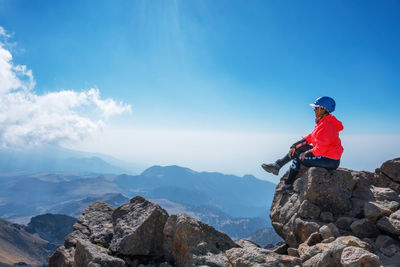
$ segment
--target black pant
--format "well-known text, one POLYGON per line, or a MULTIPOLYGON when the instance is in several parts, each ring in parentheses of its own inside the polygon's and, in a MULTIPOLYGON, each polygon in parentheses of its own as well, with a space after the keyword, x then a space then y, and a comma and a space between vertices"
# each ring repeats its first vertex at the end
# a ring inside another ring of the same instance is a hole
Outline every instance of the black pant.
MULTIPOLYGON (((313 147, 308 144, 300 147, 296 149, 292 159, 292 163, 289 174, 286 180, 285 179, 285 184, 292 184, 295 180, 300 168, 301 164, 310 167, 319 167, 324 168, 330 170, 338 168, 341 160, 337 160, 321 156, 314 156, 312 152, 306 152, 304 160, 300 160, 300 154, 309 150, 313 147)), ((278 165, 282 166, 291 160, 288 153, 285 157, 277 161, 278 165)))
POLYGON ((304 160, 300 160, 299 155, 300 157, 300 154, 313 148, 312 147, 311 145, 304 145, 297 149, 296 150, 293 159, 292 163, 291 168, 295 170, 299 170, 300 168, 300 164, 302 164, 308 167, 318 167, 325 168, 329 170, 335 169, 339 167, 340 161, 322 156, 315 156, 310 152, 306 153, 304 160))

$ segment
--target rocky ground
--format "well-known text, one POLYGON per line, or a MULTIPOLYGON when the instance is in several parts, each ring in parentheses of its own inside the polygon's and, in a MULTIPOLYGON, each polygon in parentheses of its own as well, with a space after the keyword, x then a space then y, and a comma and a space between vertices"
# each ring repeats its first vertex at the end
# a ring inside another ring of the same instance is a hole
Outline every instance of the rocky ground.
POLYGON ((142 197, 135 197, 128 203, 116 208, 101 202, 92 203, 83 213, 74 227, 74 231, 65 239, 65 243, 54 252, 49 261, 49 266, 165 266, 227 266, 244 267, 261 266, 399 266, 400 260, 400 159, 394 159, 386 162, 373 173, 340 169, 333 171, 317 168, 303 168, 291 191, 281 191, 284 176, 277 188, 271 208, 271 219, 276 232, 284 239, 285 244, 272 250, 262 248, 248 240, 232 241, 229 236, 200 221, 183 214, 169 216, 164 209, 142 197))
POLYGON ((386 162, 373 173, 361 171, 361 172, 344 169, 329 171, 319 168, 306 168, 302 169, 300 176, 295 182, 293 191, 279 191, 284 181, 279 184, 272 203, 270 216, 277 233, 286 241, 286 245, 282 247, 283 252, 301 259, 303 266, 400 266, 400 196, 400 157, 386 162))

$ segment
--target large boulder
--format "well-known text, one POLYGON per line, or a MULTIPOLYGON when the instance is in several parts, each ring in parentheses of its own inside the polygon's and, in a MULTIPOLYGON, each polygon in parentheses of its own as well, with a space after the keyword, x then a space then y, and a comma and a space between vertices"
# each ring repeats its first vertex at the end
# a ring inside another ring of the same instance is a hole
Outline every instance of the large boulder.
POLYGON ((49 259, 48 267, 73 267, 74 263, 75 247, 65 248, 63 245, 55 250, 49 259))
POLYGON ((340 262, 341 262, 342 267, 380 267, 380 261, 378 256, 364 249, 358 247, 354 247, 350 246, 345 248, 342 253, 340 262))
POLYGON ((110 249, 113 253, 128 256, 151 255, 155 256, 164 254, 163 250, 164 234, 163 235, 164 226, 168 218, 168 213, 158 205, 151 202, 140 196, 138 196, 130 200, 130 203, 124 204, 115 210, 112 214, 112 220, 114 228, 114 235, 110 245, 110 249))
POLYGON ((400 183, 400 158, 396 158, 394 159, 383 163, 380 169, 382 173, 383 173, 392 180, 400 183))
POLYGON ((74 258, 74 267, 98 266, 107 267, 125 267, 126 265, 122 259, 108 255, 108 250, 98 245, 96 245, 88 241, 77 239, 76 246, 74 258))
POLYGON ((256 246, 249 246, 244 248, 233 248, 227 251, 226 255, 231 265, 227 266, 240 267, 251 267, 255 266, 262 267, 292 267, 301 265, 301 260, 297 257, 286 255, 281 255, 266 249, 261 248, 256 246))
POLYGON ((105 247, 108 247, 112 239, 113 235, 112 213, 114 212, 115 208, 107 203, 101 202, 95 202, 87 207, 74 225, 74 231, 66 237, 65 242, 65 247, 69 248, 76 245, 76 241, 79 239, 84 240, 88 240, 96 244, 100 244, 105 247))
POLYGON ((347 266, 374 266, 381 262, 396 262, 400 249, 397 243, 383 246, 376 245, 389 238, 396 241, 400 239, 400 158, 385 162, 373 173, 363 171, 359 172, 346 169, 328 170, 315 167, 308 168, 302 167, 292 189, 282 190, 283 182, 287 174, 282 177, 274 196, 270 214, 273 227, 289 247, 286 249, 293 255, 299 255, 302 261, 303 266, 339 266, 343 264, 347 266), (376 238, 385 234, 386 238, 376 238), (341 257, 345 248, 346 254, 341 257), (368 242, 362 242, 358 237, 368 242))
POLYGON ((185 214, 180 214, 178 215, 171 215, 166 222, 164 229, 165 241, 164 248, 168 260, 174 262, 178 266, 198 266, 202 265, 217 266, 230 266, 228 261, 224 255, 225 251, 238 246, 229 236, 216 230, 212 227, 185 214))

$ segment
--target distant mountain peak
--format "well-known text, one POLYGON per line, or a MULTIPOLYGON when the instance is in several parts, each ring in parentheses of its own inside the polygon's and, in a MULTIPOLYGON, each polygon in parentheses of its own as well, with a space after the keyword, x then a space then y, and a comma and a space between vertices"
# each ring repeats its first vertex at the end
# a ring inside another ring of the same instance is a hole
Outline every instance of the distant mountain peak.
POLYGON ((179 165, 172 165, 166 166, 154 165, 143 171, 141 175, 146 176, 153 176, 169 174, 168 175, 174 174, 178 175, 190 173, 194 174, 198 173, 188 168, 177 166, 179 165))

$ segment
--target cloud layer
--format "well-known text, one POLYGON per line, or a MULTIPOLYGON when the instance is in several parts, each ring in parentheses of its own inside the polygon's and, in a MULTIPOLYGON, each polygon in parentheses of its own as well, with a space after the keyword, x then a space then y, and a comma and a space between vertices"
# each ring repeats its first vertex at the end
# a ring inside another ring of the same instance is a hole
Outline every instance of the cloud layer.
POLYGON ((118 103, 111 99, 101 99, 99 90, 94 88, 81 92, 66 90, 39 95, 34 91, 35 81, 32 72, 24 65, 13 64, 11 52, 6 47, 4 41, 11 37, 0 25, 0 143, 1 147, 16 146, 28 146, 52 143, 57 143, 68 140, 80 140, 93 133, 102 129, 105 123, 111 116, 118 115, 131 110, 130 106, 122 103, 118 103))

